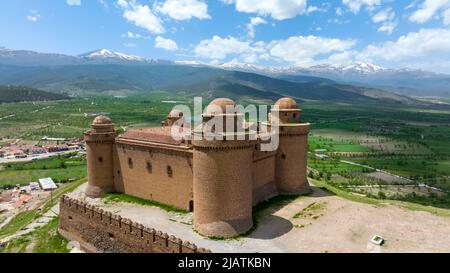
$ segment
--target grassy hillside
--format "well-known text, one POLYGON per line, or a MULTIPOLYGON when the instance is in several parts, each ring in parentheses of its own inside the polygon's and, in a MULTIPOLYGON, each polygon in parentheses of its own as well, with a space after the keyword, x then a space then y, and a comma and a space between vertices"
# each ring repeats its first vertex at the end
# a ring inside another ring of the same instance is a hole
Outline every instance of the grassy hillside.
POLYGON ((305 77, 303 82, 295 82, 249 73, 222 70, 208 67, 195 67, 174 65, 74 65, 72 66, 44 67, 24 68, 8 66, 0 66, 0 84, 20 84, 58 93, 75 93, 79 92, 115 94, 119 91, 125 94, 149 92, 156 90, 163 90, 180 95, 201 95, 206 98, 223 97, 230 97, 234 99, 243 99, 247 98, 260 99, 273 99, 286 95, 301 99, 333 101, 349 101, 367 103, 385 102, 390 103, 418 103, 415 100, 402 96, 380 90, 348 85, 342 85, 329 81, 321 81, 316 78, 309 79, 305 77))
POLYGON ((20 102, 27 101, 42 101, 61 100, 69 98, 63 95, 52 93, 31 88, 19 86, 0 86, 0 103, 20 102))

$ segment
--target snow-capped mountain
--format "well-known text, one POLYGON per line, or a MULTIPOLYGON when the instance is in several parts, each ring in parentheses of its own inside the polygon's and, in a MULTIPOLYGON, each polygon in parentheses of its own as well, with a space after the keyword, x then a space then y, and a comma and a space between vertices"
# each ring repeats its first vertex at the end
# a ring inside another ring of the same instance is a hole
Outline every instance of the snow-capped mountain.
POLYGON ((289 67, 269 67, 246 64, 233 61, 224 64, 216 65, 216 67, 228 70, 254 73, 295 82, 316 81, 332 81, 340 83, 353 84, 379 88, 392 91, 406 95, 429 96, 441 96, 450 97, 450 92, 447 86, 450 86, 450 76, 411 68, 386 68, 374 64, 361 62, 346 65, 326 64, 321 64, 308 67, 301 67, 297 66, 289 67))
POLYGON ((348 65, 323 64, 307 67, 300 66, 286 67, 278 67, 262 66, 231 61, 232 62, 225 63, 216 66, 223 69, 243 71, 270 75, 277 74, 296 74, 301 73, 312 74, 316 73, 345 74, 367 74, 378 73, 388 71, 392 69, 386 68, 369 63, 356 63, 348 65))
MULTIPOLYGON (((369 63, 358 62, 353 64, 346 65, 342 65, 324 64, 313 66, 306 69, 308 71, 312 73, 331 73, 344 74, 348 73, 353 74, 362 74, 360 75, 378 73, 383 72, 389 69, 382 67, 369 63)), ((305 69, 300 69, 300 71, 305 69)))
POLYGON ((193 66, 199 66, 197 67, 204 66, 210 66, 208 65, 207 65, 201 62, 193 60, 187 60, 185 61, 174 61, 173 63, 176 65, 193 66))
POLYGON ((103 60, 107 59, 118 60, 128 61, 135 62, 147 62, 152 61, 145 58, 133 55, 130 55, 105 49, 102 49, 90 52, 79 55, 77 56, 83 59, 94 60, 94 59, 103 60))
POLYGON ((76 56, 50 53, 43 53, 25 50, 16 50, 0 47, 0 64, 23 66, 47 66, 70 65, 97 64, 124 64, 122 65, 131 64, 171 64, 171 61, 149 59, 133 55, 126 54, 105 49, 93 51, 76 56))

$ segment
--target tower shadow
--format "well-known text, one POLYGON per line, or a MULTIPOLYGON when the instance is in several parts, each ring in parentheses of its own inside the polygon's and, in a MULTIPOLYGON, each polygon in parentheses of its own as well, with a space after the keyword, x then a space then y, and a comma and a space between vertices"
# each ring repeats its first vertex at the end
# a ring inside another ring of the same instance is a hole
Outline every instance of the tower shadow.
POLYGON ((294 227, 292 223, 288 220, 284 218, 274 215, 268 215, 260 219, 260 223, 257 227, 251 234, 247 236, 248 238, 261 239, 272 239, 280 237, 285 234, 291 231, 294 227))
MULTIPOLYGON (((267 203, 263 203, 256 206, 261 206, 258 213, 254 214, 256 228, 247 236, 248 238, 261 239, 272 239, 280 237, 289 232, 295 227, 291 221, 291 220, 272 214, 295 201, 300 196, 279 196, 272 199, 267 203), (271 201, 275 204, 270 205, 271 201), (262 215, 258 215, 259 213, 263 213, 262 215)), ((313 198, 320 198, 332 196, 336 195, 325 188, 320 188, 311 184, 311 193, 304 195, 313 198)))

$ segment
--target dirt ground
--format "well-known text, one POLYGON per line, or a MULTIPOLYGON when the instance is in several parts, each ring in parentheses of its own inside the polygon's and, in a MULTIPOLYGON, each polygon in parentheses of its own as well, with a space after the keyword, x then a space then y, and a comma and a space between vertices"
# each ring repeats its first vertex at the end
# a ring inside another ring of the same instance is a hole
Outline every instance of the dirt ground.
POLYGON ((180 215, 165 212, 158 208, 131 204, 117 203, 103 203, 103 201, 86 198, 82 192, 85 184, 69 196, 82 199, 115 213, 119 213, 123 217, 163 231, 194 243, 201 247, 209 248, 214 252, 354 252, 362 253, 367 252, 450 252, 450 217, 435 216, 427 212, 408 210, 391 205, 375 206, 351 201, 332 195, 316 188, 312 195, 298 199, 278 209, 269 209, 265 211, 259 221, 257 229, 247 237, 243 238, 223 241, 212 240, 203 237, 194 232, 191 225, 186 224, 193 215, 180 215), (370 240, 375 234, 385 237, 386 243, 381 247, 373 245, 370 240))

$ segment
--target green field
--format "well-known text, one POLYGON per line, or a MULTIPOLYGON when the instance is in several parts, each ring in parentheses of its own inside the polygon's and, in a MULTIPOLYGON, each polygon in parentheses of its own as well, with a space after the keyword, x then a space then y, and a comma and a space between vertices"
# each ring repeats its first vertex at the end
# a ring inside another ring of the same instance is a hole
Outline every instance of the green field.
MULTIPOLYGON (((417 106, 386 104, 328 103, 307 100, 298 102, 303 111, 301 120, 311 122, 311 134, 309 140, 309 167, 317 171, 317 175, 344 183, 351 181, 356 184, 374 183, 364 178, 364 174, 372 170, 340 162, 342 160, 360 163, 412 179, 417 183, 425 183, 450 191, 450 108, 443 106, 417 106), (329 159, 318 159, 313 156, 316 149, 326 149, 329 159)), ((165 92, 152 92, 151 94, 131 95, 127 97, 117 98, 105 95, 97 96, 92 95, 76 98, 70 101, 3 104, 0 110, 0 117, 8 117, 0 120, 0 138, 19 138, 23 140, 40 140, 43 136, 56 137, 81 137, 92 121, 93 117, 85 117, 85 113, 109 112, 118 130, 128 126, 158 126, 174 105, 162 101, 185 101, 190 107, 193 98, 165 92)), ((52 177, 57 183, 86 176, 84 162, 66 162, 61 166, 61 161, 38 162, 24 166, 10 167, 0 171, 0 185, 24 184, 42 177, 52 177)), ((264 103, 268 101, 247 99, 238 102, 244 103, 264 103)), ((204 104, 209 102, 205 99, 204 104)))
POLYGON ((67 154, 69 155, 59 156, 59 157, 26 163, 16 163, 3 165, 3 169, 0 172, 0 188, 10 187, 18 184, 23 185, 27 185, 31 182, 37 182, 39 178, 51 177, 56 183, 64 183, 70 181, 74 181, 87 176, 86 175, 85 158, 71 158, 74 154, 67 154))
POLYGON ((325 149, 330 152, 369 152, 372 150, 369 148, 361 145, 356 141, 346 141, 334 140, 330 138, 326 138, 319 136, 311 135, 309 139, 309 149, 312 153, 317 149, 325 149))

